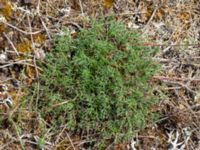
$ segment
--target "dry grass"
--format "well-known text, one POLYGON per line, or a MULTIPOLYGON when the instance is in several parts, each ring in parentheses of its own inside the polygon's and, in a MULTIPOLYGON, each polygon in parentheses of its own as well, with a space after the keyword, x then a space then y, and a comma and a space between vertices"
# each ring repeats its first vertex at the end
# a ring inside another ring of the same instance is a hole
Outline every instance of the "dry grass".
MULTIPOLYGON (((200 98, 199 94, 200 90, 200 43, 199 45, 200 37, 200 4, 198 0, 164 0, 146 1, 116 0, 115 4, 110 8, 105 8, 103 1, 87 0, 50 0, 44 1, 40 0, 26 1, 19 0, 16 2, 9 0, 0 0, 0 81, 1 87, 6 86, 0 90, 1 112, 0 149, 38 149, 38 144, 40 148, 49 149, 78 149, 81 147, 87 146, 90 141, 83 141, 75 135, 71 135, 62 127, 55 131, 31 108, 32 101, 36 99, 29 98, 23 98, 27 93, 27 89, 33 82, 37 82, 39 75, 42 71, 36 64, 36 60, 44 61, 45 53, 51 50, 51 41, 54 35, 58 34, 62 34, 62 27, 68 27, 74 36, 79 28, 89 26, 88 21, 90 17, 95 18, 101 15, 115 15, 119 20, 123 20, 128 27, 136 29, 150 38, 152 42, 147 41, 147 46, 159 46, 162 50, 154 59, 158 61, 162 64, 162 71, 151 81, 159 86, 155 90, 161 98, 161 104, 155 109, 161 111, 164 117, 155 125, 151 125, 144 131, 138 134, 135 142, 130 143, 128 148, 143 149, 147 150, 153 148, 162 150, 166 149, 171 145, 178 149, 182 146, 183 149, 194 150, 200 149, 199 143, 200 121, 199 113, 200 111, 200 98), (10 96, 12 108, 10 108, 8 101, 4 101, 10 96), (182 142, 178 148, 176 144, 182 142)), ((115 149, 124 149, 129 144, 115 145, 115 149)), ((34 92, 39 94, 37 88, 34 92)))

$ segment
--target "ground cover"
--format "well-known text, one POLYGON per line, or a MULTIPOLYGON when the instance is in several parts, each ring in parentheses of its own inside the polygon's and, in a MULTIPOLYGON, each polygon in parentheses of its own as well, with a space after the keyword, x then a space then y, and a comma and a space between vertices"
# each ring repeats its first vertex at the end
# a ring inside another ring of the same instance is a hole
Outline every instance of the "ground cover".
POLYGON ((52 49, 52 40, 54 36, 63 34, 63 27, 67 28, 73 36, 77 36, 78 31, 82 28, 86 29, 91 26, 90 21, 101 16, 106 16, 113 15, 118 20, 122 22, 129 28, 136 30, 142 34, 146 40, 144 45, 150 47, 159 47, 161 50, 153 59, 162 65, 160 73, 155 75, 151 78, 151 82, 156 86, 154 94, 162 101, 157 105, 152 107, 152 111, 159 111, 163 117, 154 124, 149 123, 145 129, 137 134, 130 143, 123 143, 115 145, 108 145, 108 148, 119 149, 149 149, 153 148, 158 149, 186 149, 190 150, 199 148, 199 88, 200 81, 199 76, 200 49, 199 51, 199 1, 195 0, 177 1, 164 0, 148 1, 122 1, 103 1, 88 0, 84 1, 78 0, 69 1, 59 0, 46 1, 38 0, 29 1, 25 0, 0 0, 0 75, 1 125, 1 138, 0 143, 2 149, 68 149, 79 149, 88 146, 88 141, 79 136, 69 134, 69 133, 64 125, 55 131, 34 107, 33 109, 33 104, 39 100, 40 93, 38 81, 43 70, 36 61, 45 62, 46 56, 52 49), (37 96, 30 96, 29 92, 30 88, 34 83, 38 88, 32 89, 32 94, 37 96))

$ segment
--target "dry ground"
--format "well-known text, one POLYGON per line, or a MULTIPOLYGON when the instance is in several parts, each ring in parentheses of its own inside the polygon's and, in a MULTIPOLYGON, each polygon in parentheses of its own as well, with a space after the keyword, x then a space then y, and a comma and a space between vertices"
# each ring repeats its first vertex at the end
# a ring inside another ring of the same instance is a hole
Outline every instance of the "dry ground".
POLYGON ((200 42, 200 1, 196 0, 116 0, 113 4, 112 1, 94 0, 0 0, 0 104, 0 149, 39 149, 38 145, 44 149, 84 149, 88 141, 84 141, 79 137, 69 135, 64 127, 57 131, 53 131, 40 116, 40 115, 31 108, 32 98, 27 96, 30 100, 30 105, 24 104, 24 100, 27 95, 27 89, 33 82, 37 82, 41 69, 36 64, 37 60, 44 61, 46 53, 51 50, 52 44, 52 39, 54 35, 61 34, 64 27, 69 28, 72 34, 76 34, 76 29, 87 27, 89 18, 97 18, 102 15, 113 15, 118 19, 124 21, 128 27, 137 30, 147 37, 146 46, 155 46, 160 48, 161 50, 154 59, 162 64, 162 70, 151 79, 155 86, 155 92, 161 100, 160 104, 156 106, 152 110, 161 112, 163 116, 156 124, 148 126, 145 130, 140 133, 129 143, 125 143, 118 145, 110 145, 107 149, 158 150, 199 150, 200 148, 200 42))

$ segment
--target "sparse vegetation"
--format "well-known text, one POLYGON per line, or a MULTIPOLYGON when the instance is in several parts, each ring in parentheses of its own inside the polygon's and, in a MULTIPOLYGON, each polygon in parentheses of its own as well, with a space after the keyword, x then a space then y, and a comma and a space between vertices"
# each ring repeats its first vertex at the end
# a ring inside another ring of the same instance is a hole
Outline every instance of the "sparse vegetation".
POLYGON ((47 54, 46 63, 44 70, 41 76, 41 90, 42 94, 39 100, 39 109, 44 118, 51 117, 50 123, 58 127, 66 123, 68 130, 76 133, 95 134, 94 138, 101 142, 103 140, 112 139, 116 142, 129 139, 133 136, 135 132, 144 128, 146 121, 151 119, 152 115, 149 111, 150 107, 157 101, 152 94, 151 86, 149 86, 148 81, 158 68, 158 65, 149 58, 157 49, 142 46, 142 39, 138 33, 127 29, 123 24, 109 18, 98 21, 93 21, 91 28, 81 30, 78 34, 76 38, 72 38, 66 30, 65 35, 56 36, 55 41, 54 48, 51 52, 47 54))

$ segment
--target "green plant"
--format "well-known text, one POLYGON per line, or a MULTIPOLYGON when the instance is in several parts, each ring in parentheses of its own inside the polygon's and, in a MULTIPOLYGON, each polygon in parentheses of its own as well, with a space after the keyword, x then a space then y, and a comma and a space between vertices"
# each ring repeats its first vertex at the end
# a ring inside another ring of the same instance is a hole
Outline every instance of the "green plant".
POLYGON ((152 114, 149 110, 156 100, 152 93, 151 87, 149 86, 148 81, 158 68, 158 64, 152 61, 151 57, 158 49, 142 46, 142 39, 139 33, 128 29, 121 23, 112 19, 107 18, 99 21, 93 21, 91 27, 87 29, 82 29, 74 39, 68 32, 55 38, 55 48, 46 56, 46 61, 40 84, 41 95, 38 106, 41 113, 49 122, 57 127, 65 123, 68 130, 77 133, 87 134, 88 138, 90 134, 96 136, 94 138, 99 141, 112 140, 116 143, 123 140, 128 140, 133 136, 135 132, 145 127, 145 121, 151 120, 152 114))
POLYGON ((38 142, 37 142, 39 149, 44 149, 45 144, 45 140, 43 138, 39 138, 38 142))

